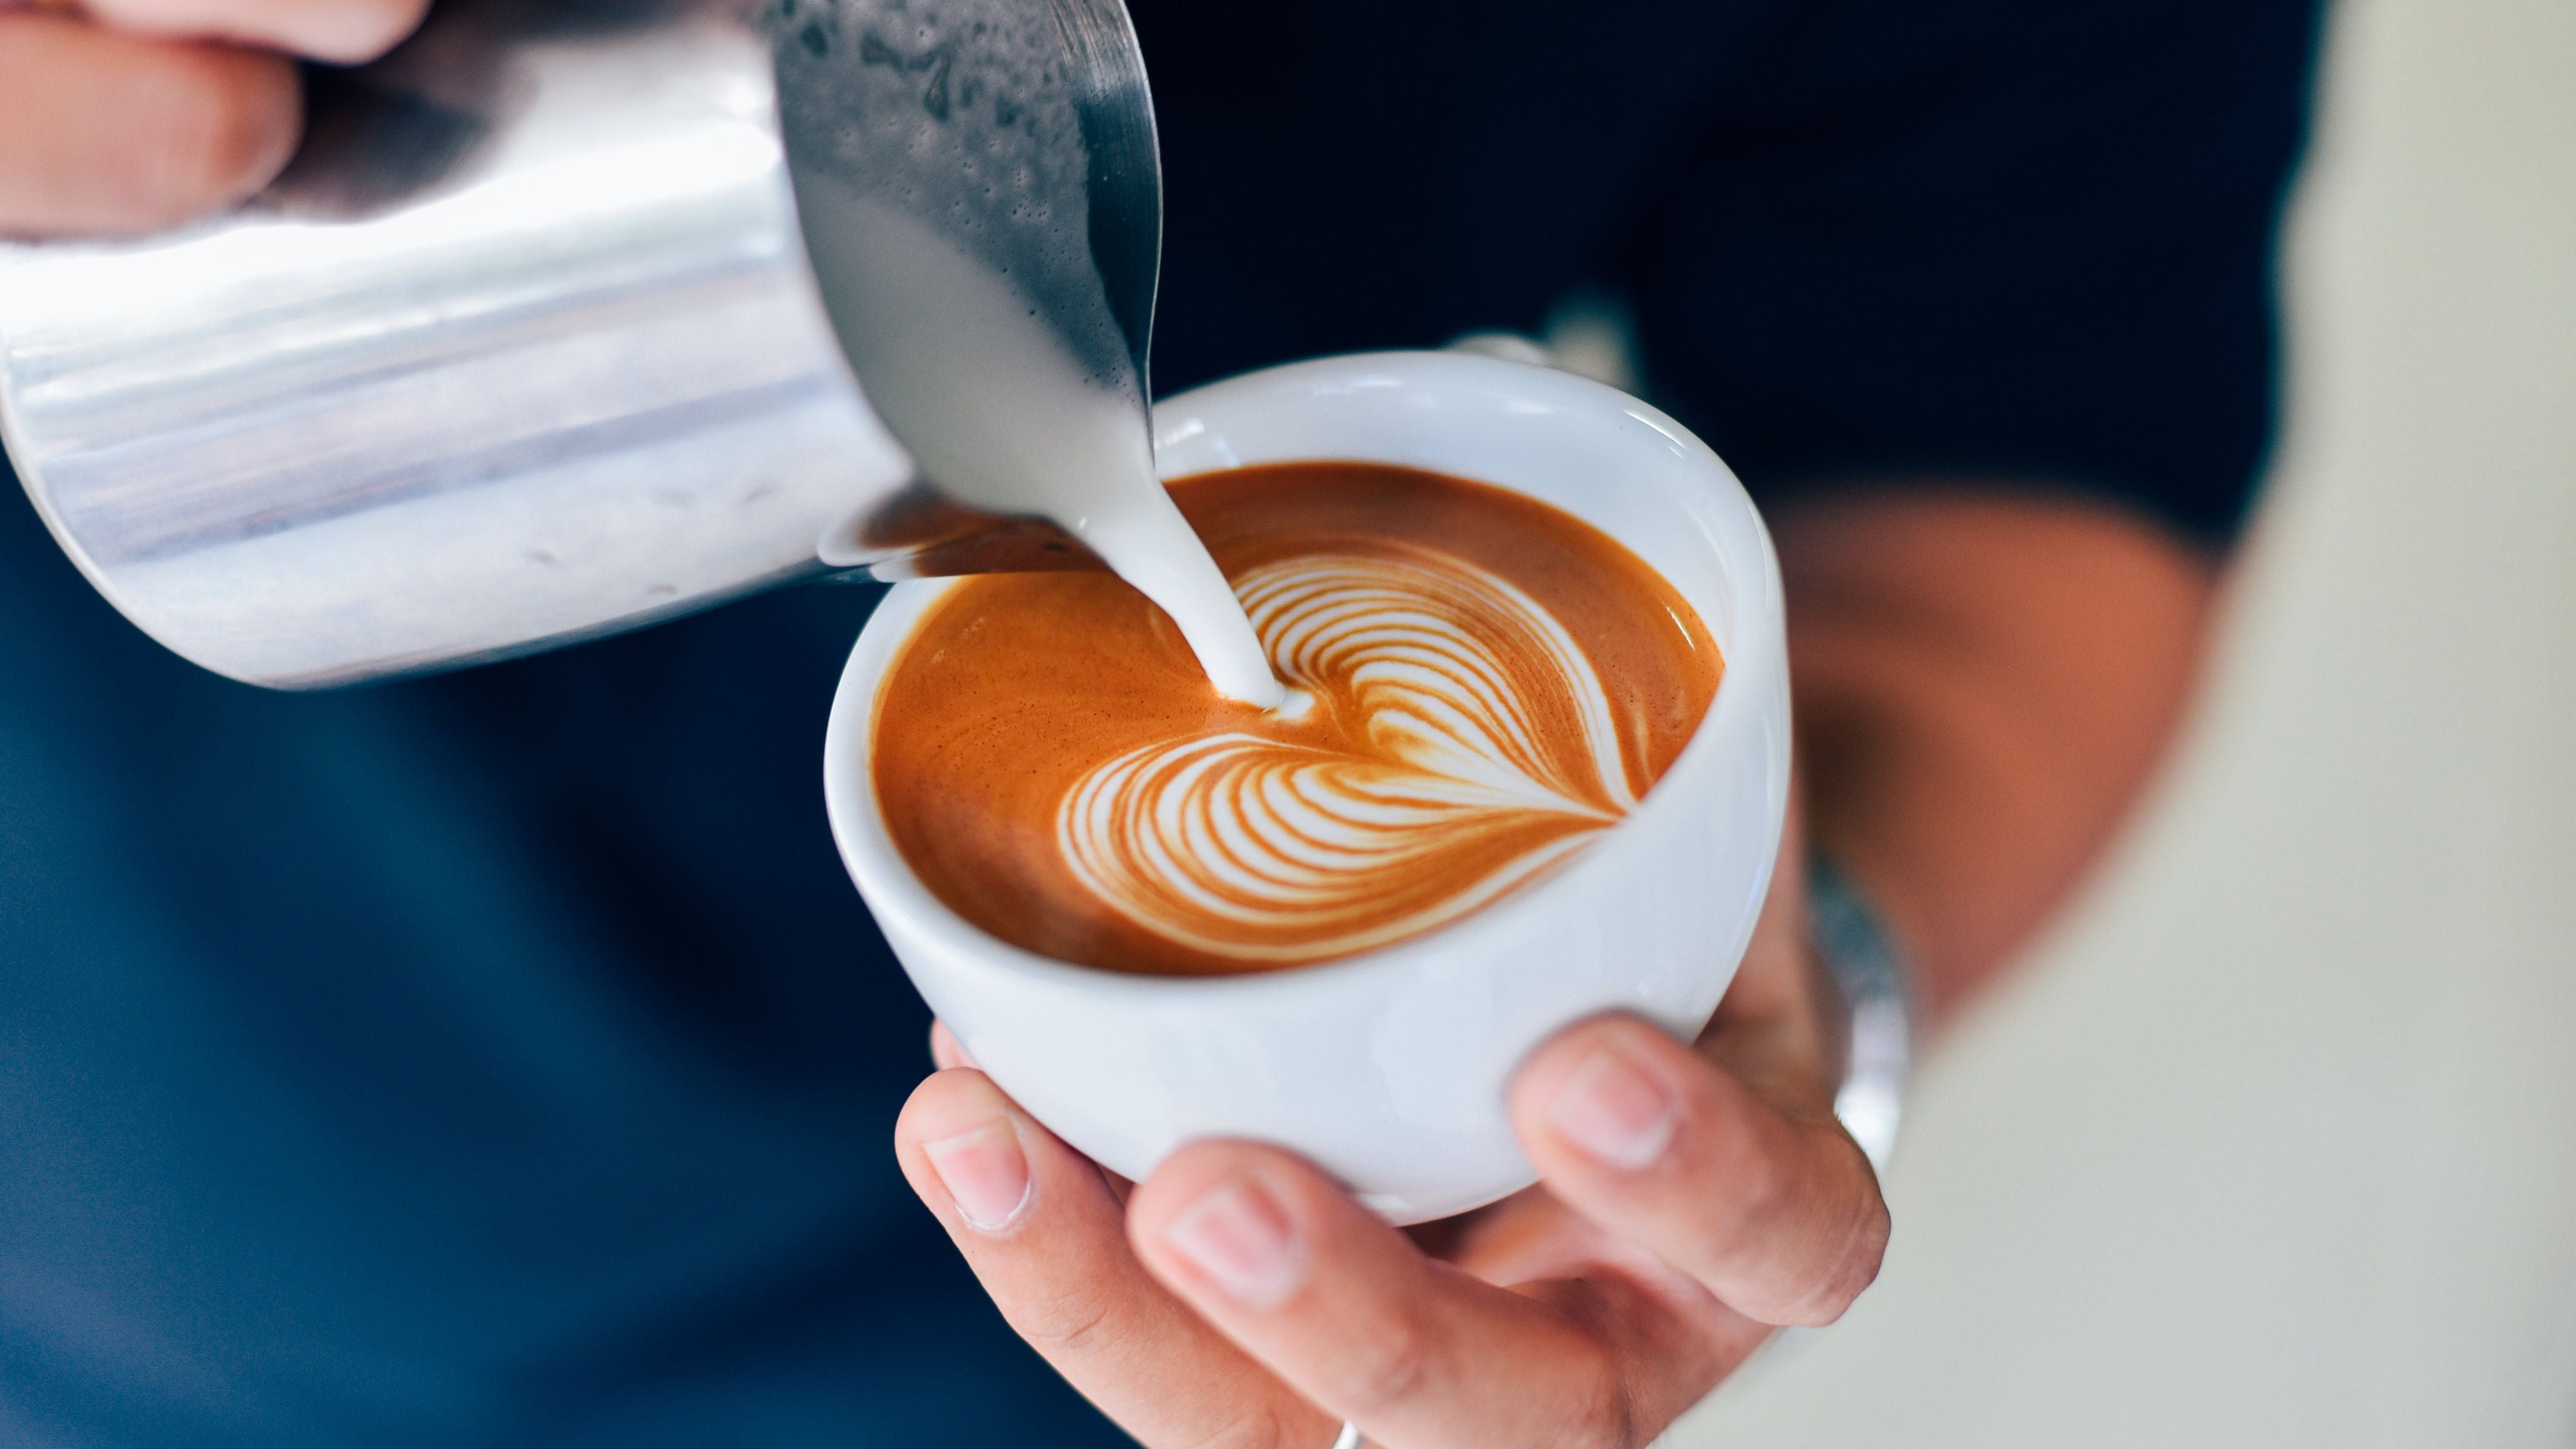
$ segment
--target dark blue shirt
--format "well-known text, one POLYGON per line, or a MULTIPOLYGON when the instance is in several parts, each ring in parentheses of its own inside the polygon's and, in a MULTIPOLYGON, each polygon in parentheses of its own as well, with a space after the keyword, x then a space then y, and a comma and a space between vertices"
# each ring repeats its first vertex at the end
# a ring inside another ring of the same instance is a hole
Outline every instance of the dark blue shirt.
MULTIPOLYGON (((41 1445, 1078 1445, 1119 1439, 1009 1336, 892 1167, 886 1132, 925 1063, 925 1018, 836 863, 817 772, 827 702, 872 590, 809 588, 547 657, 395 686, 299 697, 231 685, 161 652, 87 589, 26 508, 0 498, 0 1441, 41 1445)), ((1631 299, 1658 399, 1703 431, 1766 497, 1843 477, 1975 475, 2085 491, 2210 542, 2235 528, 2268 436, 2275 362, 2270 270, 2277 206, 2300 136, 2314 17, 2309 0, 1710 0, 1258 6, 1139 0, 1169 168, 1169 257, 1156 364, 1166 389, 1299 354, 1437 343, 1468 327, 1527 326, 1578 283, 1631 299)))

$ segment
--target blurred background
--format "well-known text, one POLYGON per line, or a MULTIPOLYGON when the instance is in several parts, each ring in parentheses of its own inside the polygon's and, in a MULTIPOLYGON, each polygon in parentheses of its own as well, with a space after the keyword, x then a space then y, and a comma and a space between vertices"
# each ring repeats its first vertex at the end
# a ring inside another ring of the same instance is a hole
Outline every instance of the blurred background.
POLYGON ((2232 601, 2217 677, 2157 802, 2081 906, 1929 1064, 1889 1187, 1898 1229, 1882 1280, 1842 1325, 1781 1344, 1668 1436, 1672 1447, 1776 1445, 2576 1446, 2576 85, 2576 7, 2559 0, 2341 0, 2332 13, 2318 137, 2294 210, 2286 259, 2293 343, 2288 432, 2232 601))
MULTIPOLYGON (((267 1445, 295 1424, 411 1423, 423 1442, 481 1442, 526 1415, 547 1444, 689 1444, 813 1423, 891 1443, 1011 1444, 1009 1425, 1044 1422, 1048 1449, 1114 1437, 1009 1337, 880 1151, 853 1151, 850 1122, 881 1119, 918 1073, 921 1014, 869 939, 816 812, 811 765, 835 670, 870 596, 810 589, 565 654, 405 686, 288 702, 199 675, 115 618, 22 512, 0 534, 0 615, 43 621, 0 638, 0 830, 36 868, 0 883, 0 949, 50 966, 0 973, 18 1015, 0 1037, 1 1154, 37 1163, 0 1180, 0 1306, 37 1327, 0 1340, 2 1446, 34 1441, 40 1422, 132 1418, 131 1442, 203 1442, 157 1425, 223 1423, 267 1445), (161 814, 95 810, 125 792, 241 828, 165 840, 161 814), (122 879, 101 860, 153 884, 152 909, 97 911, 79 883, 122 879), (711 761, 677 791, 630 788, 671 760, 711 761), (696 862, 707 888, 694 897, 655 872, 696 862), (139 1366, 167 1403, 119 1403, 139 1366), (381 1148, 356 1189, 334 1174, 381 1148)), ((2140 1445, 2576 1449, 2576 83, 2572 0, 2335 0, 2319 122, 2286 248, 2292 334, 2287 434, 2230 600, 2214 681, 2151 806, 2081 902, 1928 1063, 1889 1184, 1898 1228, 1883 1279, 1842 1325, 1780 1342, 1668 1436, 1667 1447, 2140 1445)), ((1570 365, 1616 373, 1617 308, 1577 298, 1545 333, 1570 365)))

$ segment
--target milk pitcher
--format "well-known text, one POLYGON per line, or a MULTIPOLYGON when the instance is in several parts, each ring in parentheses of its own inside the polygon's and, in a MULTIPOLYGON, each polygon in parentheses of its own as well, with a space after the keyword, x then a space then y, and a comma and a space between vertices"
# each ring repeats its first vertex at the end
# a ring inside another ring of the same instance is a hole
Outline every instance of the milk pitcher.
MULTIPOLYGON (((37 509, 94 585, 152 637, 207 668, 258 685, 313 688, 497 658, 640 625, 777 583, 869 569, 886 577, 1085 565, 1082 546, 993 487, 963 491, 917 469, 905 422, 869 401, 904 360, 819 291, 796 197, 819 178, 867 192, 1010 286, 1098 380, 1132 394, 1139 428, 1159 243, 1159 184, 1145 77, 1119 0, 442 0, 420 34, 376 65, 310 73, 308 137, 280 181, 241 211, 152 239, 0 245, 0 435, 37 509)), ((869 268, 843 235, 826 271, 869 268)))

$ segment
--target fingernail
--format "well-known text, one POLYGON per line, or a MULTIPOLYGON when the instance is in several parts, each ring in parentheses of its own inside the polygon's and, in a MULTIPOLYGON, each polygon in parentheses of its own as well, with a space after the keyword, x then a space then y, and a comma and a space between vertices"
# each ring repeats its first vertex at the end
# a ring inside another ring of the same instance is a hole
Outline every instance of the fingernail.
POLYGON ((980 1232, 995 1233, 1007 1229, 1023 1215, 1033 1195, 1033 1181, 1017 1135, 1007 1118, 997 1118, 981 1127, 924 1144, 924 1152, 966 1223, 980 1232))
POLYGON ((1671 1143, 1677 1124, 1679 1103, 1662 1081, 1615 1044, 1605 1043, 1595 1048, 1566 1080, 1548 1109, 1548 1120, 1557 1133, 1570 1144, 1607 1165, 1628 1170, 1642 1169, 1660 1157, 1671 1143))
POLYGON ((1165 1227, 1163 1235, 1171 1247, 1228 1295, 1249 1308, 1270 1309, 1284 1303, 1305 1281, 1308 1257, 1292 1220, 1279 1204, 1249 1178, 1237 1176, 1203 1195, 1165 1227))

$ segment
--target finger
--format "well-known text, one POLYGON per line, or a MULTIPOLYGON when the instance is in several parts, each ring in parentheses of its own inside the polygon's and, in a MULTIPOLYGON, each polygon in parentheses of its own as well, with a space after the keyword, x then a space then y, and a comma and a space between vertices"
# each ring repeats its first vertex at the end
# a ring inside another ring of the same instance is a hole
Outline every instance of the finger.
POLYGON ((1138 1264, 1125 1239, 1123 1210, 1096 1168, 1028 1117, 979 1071, 950 1069, 927 1079, 904 1109, 896 1130, 897 1153, 908 1180, 948 1231, 1006 1320, 1085 1396, 1147 1445, 1330 1445, 1336 1425, 1290 1392, 1173 1298, 1138 1264))
POLYGON ((1765 1323, 1814 1325, 1834 1321, 1874 1278, 1887 1240, 1888 1216, 1867 1159, 1828 1114, 1789 1116, 1651 1024, 1614 1015, 1580 1024, 1547 1043, 1524 1065, 1513 1083, 1511 1105, 1518 1138, 1551 1189, 1573 1209, 1692 1276, 1733 1309, 1765 1323))
POLYGON ((931 1052, 935 1065, 941 1070, 963 1067, 973 1067, 977 1065, 961 1043, 943 1022, 934 1020, 930 1037, 931 1052))
POLYGON ((1405 1236, 1357 1205, 1334 1183, 1295 1157, 1257 1144, 1212 1141, 1182 1149, 1138 1189, 1129 1207, 1129 1240, 1154 1274, 1285 1381, 1328 1411, 1361 1425, 1372 1441, 1412 1449, 1497 1449, 1569 1443, 1638 1444, 1712 1383, 1722 1368, 1702 1334, 1646 1294, 1628 1294, 1617 1281, 1569 1285, 1555 1302, 1494 1286, 1422 1255, 1405 1236), (1652 1352, 1626 1352, 1594 1329, 1603 1323, 1652 1346, 1652 1352), (1657 1363, 1660 1382, 1639 1382, 1629 1369, 1643 1359, 1657 1363))
POLYGON ((0 14, 0 232, 48 234, 148 232, 244 200, 273 178, 293 153, 301 123, 300 84, 291 63, 275 55, 119 34, 53 15, 0 14))
POLYGON ((159 36, 220 39, 277 50, 328 62, 347 64, 375 59, 413 31, 423 18, 429 0, 87 0, 83 7, 101 22, 122 29, 159 36))

